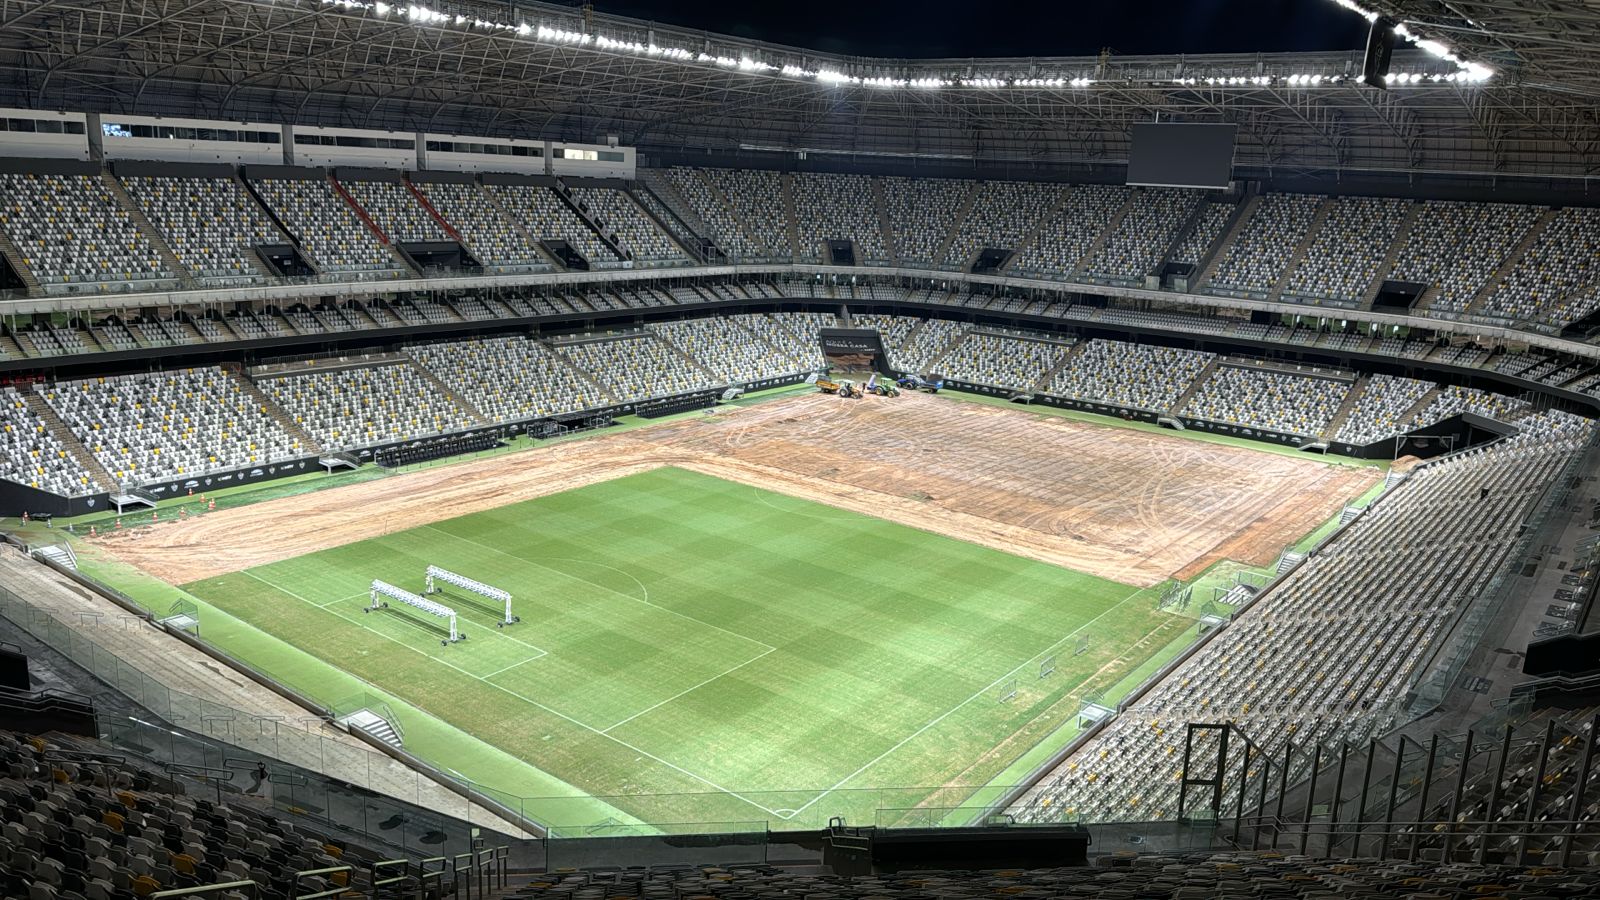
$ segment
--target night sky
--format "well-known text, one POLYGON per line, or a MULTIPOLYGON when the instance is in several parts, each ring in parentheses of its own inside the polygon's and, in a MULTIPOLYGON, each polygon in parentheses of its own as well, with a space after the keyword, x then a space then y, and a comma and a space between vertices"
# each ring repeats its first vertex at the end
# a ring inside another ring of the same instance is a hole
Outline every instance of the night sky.
POLYGON ((593 0, 597 11, 834 53, 906 58, 1094 55, 1106 46, 1121 54, 1358 50, 1363 46, 1367 25, 1360 17, 1328 0, 1171 0, 1162 3, 1130 0, 974 3, 969 0, 904 0, 806 4, 769 0, 686 2, 682 0, 593 0))

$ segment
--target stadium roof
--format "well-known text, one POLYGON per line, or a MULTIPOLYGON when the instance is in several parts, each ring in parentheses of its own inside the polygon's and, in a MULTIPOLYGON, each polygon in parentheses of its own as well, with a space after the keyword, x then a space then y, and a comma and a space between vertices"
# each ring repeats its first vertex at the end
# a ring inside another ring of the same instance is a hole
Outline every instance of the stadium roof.
POLYGON ((607 135, 646 149, 778 149, 1017 162, 1052 166, 1117 164, 1126 159, 1128 124, 1144 121, 1230 121, 1240 124, 1239 166, 1280 175, 1337 172, 1584 178, 1600 174, 1600 74, 1585 52, 1600 43, 1593 4, 1546 0, 1383 0, 1370 6, 1415 21, 1417 33, 1448 41, 1467 59, 1496 69, 1489 82, 1471 82, 1456 65, 1414 48, 1396 51, 1393 88, 1382 92, 1354 84, 1360 52, 897 61, 829 55, 543 4, 461 2, 392 6, 377 0, 0 0, 0 103, 16 106, 598 141, 607 135))

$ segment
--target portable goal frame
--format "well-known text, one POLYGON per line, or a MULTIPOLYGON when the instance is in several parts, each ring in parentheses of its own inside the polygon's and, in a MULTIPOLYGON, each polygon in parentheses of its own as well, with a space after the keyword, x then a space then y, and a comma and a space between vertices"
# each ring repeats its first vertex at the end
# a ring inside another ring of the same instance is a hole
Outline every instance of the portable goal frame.
POLYGON ((521 621, 512 612, 512 597, 509 592, 477 581, 460 574, 430 564, 426 570, 424 596, 440 592, 435 580, 440 581, 481 596, 504 605, 503 619, 496 623, 497 627, 503 627, 521 621))
POLYGON ((465 640, 466 636, 457 630, 457 613, 451 608, 374 578, 370 586, 370 603, 362 612, 370 612, 376 609, 388 608, 388 604, 379 598, 388 598, 412 607, 425 613, 447 620, 449 638, 440 642, 445 645, 465 640))

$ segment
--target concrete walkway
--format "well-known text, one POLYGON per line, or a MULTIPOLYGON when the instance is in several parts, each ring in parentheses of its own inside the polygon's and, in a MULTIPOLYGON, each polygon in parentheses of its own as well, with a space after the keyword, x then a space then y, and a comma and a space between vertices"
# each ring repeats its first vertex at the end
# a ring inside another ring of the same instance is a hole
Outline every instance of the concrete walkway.
POLYGON ((302 708, 25 555, 15 547, 0 544, 0 600, 15 612, 19 603, 32 609, 18 622, 36 635, 41 634, 71 659, 176 726, 216 738, 238 747, 242 756, 254 754, 279 759, 363 789, 392 797, 517 839, 533 836, 499 816, 327 723, 302 708), (78 640, 91 641, 118 658, 112 661, 78 640))

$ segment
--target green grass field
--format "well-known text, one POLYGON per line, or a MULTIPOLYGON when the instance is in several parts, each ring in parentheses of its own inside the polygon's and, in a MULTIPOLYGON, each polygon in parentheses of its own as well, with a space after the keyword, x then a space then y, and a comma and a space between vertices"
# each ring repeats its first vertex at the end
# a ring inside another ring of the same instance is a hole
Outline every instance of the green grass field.
POLYGON ((509 797, 538 798, 558 782, 584 801, 524 802, 526 812, 559 829, 612 820, 654 823, 770 823, 773 828, 817 826, 834 814, 871 822, 879 809, 955 805, 995 778, 1070 718, 1083 694, 1111 689, 1193 629, 1191 619, 1154 611, 1153 593, 892 523, 669 467, 182 586, 190 593, 282 643, 223 636, 229 650, 326 703, 350 694, 350 675, 400 703, 410 750, 509 797), (497 630, 498 610, 449 588, 439 601, 455 607, 468 641, 442 647, 435 619, 394 608, 365 613, 367 583, 376 577, 418 592, 429 563, 511 590, 521 623, 497 630), (1041 679, 1040 661, 1056 655, 1056 673, 1041 679), (418 727, 431 718, 454 728, 418 727), (1014 679, 1018 696, 1000 701, 1014 679))

